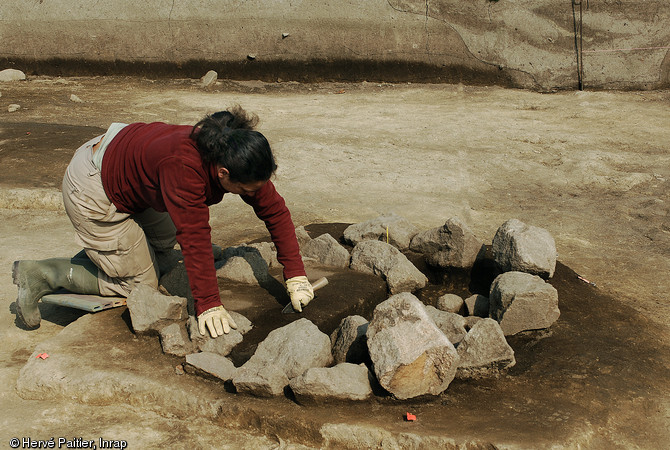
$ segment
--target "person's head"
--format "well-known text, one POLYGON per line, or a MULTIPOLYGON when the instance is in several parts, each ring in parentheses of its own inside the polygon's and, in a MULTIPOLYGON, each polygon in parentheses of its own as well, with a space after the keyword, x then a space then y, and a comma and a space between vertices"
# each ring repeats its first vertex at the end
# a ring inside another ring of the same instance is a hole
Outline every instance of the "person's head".
POLYGON ((264 185, 276 171, 277 167, 272 151, 265 137, 259 132, 253 129, 259 120, 257 116, 247 114, 239 105, 227 110, 208 115, 198 122, 192 130, 191 137, 196 143, 202 159, 206 163, 215 165, 220 182, 225 189, 232 193, 244 195, 250 195, 264 185))

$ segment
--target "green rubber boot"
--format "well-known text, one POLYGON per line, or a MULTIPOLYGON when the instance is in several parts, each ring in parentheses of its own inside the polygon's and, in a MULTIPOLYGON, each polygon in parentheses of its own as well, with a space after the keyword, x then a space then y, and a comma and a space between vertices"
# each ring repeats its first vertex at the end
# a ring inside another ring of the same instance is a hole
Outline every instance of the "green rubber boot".
POLYGON ((63 288, 73 293, 99 295, 98 278, 98 267, 88 259, 53 258, 39 261, 26 260, 14 262, 12 271, 13 281, 18 287, 18 295, 16 303, 17 317, 28 329, 34 329, 39 327, 41 320, 41 315, 38 306, 39 300, 44 296, 63 288))

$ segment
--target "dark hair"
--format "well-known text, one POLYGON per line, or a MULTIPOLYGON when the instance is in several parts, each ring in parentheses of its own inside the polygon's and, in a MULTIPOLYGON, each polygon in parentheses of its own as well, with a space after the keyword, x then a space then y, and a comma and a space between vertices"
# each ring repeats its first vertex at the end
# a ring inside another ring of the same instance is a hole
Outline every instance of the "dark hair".
POLYGON ((244 183, 249 183, 268 180, 276 170, 277 166, 271 149, 267 140, 260 132, 253 130, 258 121, 258 116, 248 114, 237 104, 228 110, 214 113, 206 116, 195 125, 191 133, 191 137, 196 143, 202 159, 206 163, 220 164, 228 170, 232 181, 244 183))

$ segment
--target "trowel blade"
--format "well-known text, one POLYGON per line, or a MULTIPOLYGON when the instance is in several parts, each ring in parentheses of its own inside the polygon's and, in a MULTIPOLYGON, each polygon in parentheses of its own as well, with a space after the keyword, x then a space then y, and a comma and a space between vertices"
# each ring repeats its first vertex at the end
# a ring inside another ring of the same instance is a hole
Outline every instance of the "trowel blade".
POLYGON ((289 302, 283 309, 282 312, 282 314, 289 314, 296 313, 292 305, 293 304, 289 302))

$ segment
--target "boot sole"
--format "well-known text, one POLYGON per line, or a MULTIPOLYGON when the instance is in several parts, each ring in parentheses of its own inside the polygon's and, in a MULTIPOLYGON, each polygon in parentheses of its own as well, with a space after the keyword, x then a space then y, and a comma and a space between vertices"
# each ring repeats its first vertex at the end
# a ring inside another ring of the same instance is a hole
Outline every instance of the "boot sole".
MULTIPOLYGON (((22 325, 29 330, 33 330, 40 327, 40 323, 33 325, 28 324, 23 315, 18 297, 15 303, 16 307, 16 312, 17 318, 22 325)), ((19 261, 14 261, 12 268, 12 278, 13 284, 17 285, 19 290, 21 289, 19 278, 19 261)), ((41 323, 41 317, 40 320, 41 323)))

